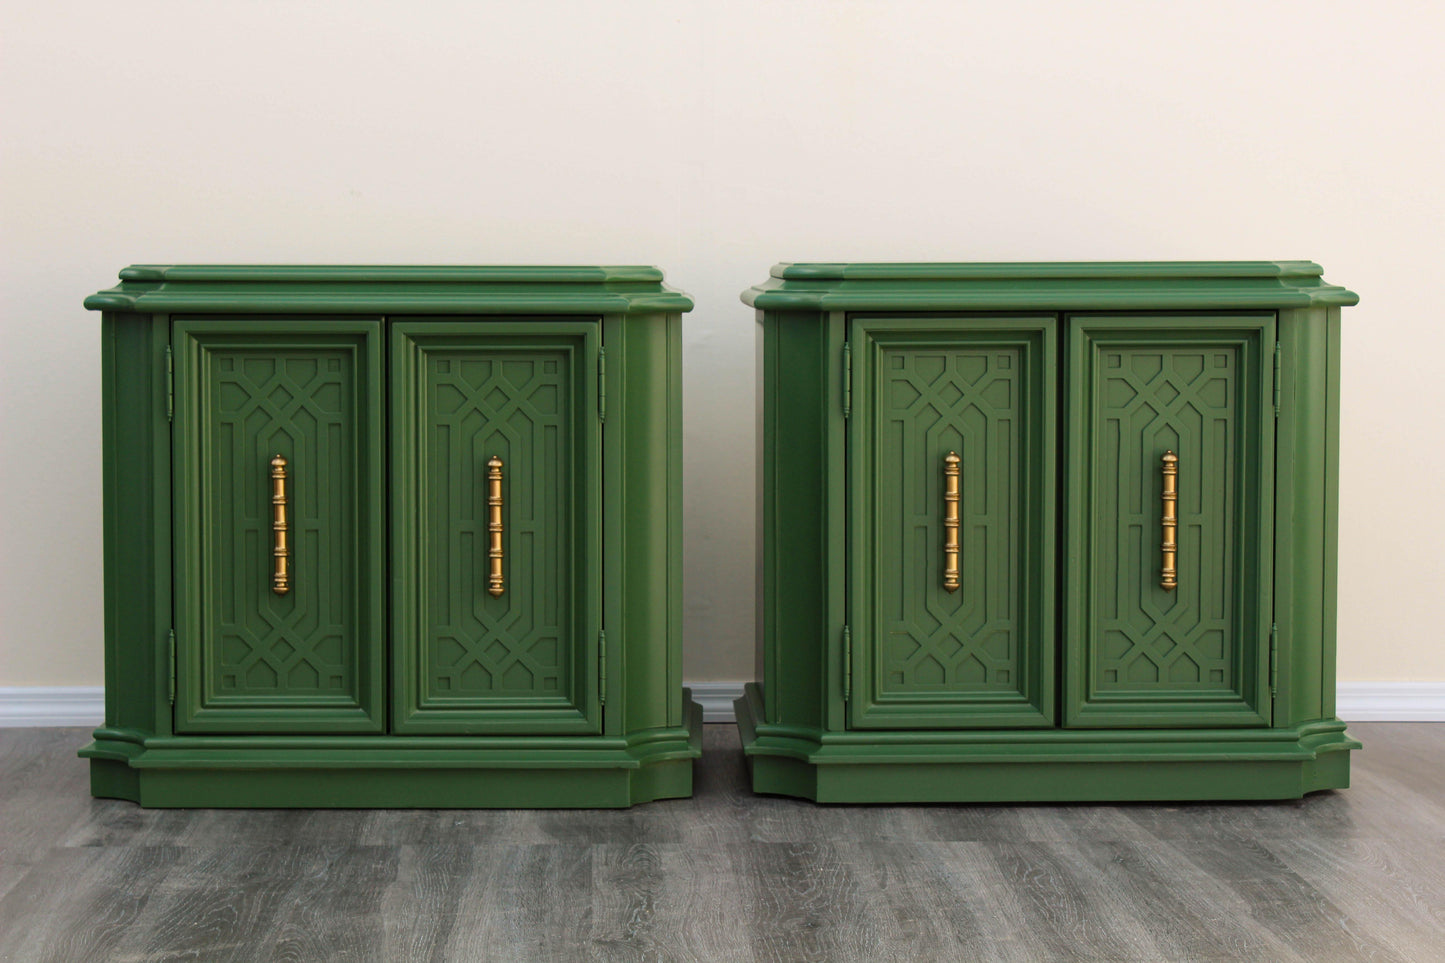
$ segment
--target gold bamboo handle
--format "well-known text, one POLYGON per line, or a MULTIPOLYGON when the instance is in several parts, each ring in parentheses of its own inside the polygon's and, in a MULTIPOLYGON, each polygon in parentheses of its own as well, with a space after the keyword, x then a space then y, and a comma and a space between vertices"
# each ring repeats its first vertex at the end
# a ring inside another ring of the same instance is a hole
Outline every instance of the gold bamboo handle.
POLYGON ((1162 456, 1162 475, 1163 481, 1162 496, 1162 564, 1160 584, 1164 590, 1174 590, 1178 583, 1176 566, 1177 550, 1176 536, 1177 526, 1177 493, 1178 458, 1171 449, 1162 456))
POLYGON ((494 597, 500 597, 504 592, 503 558, 502 477, 503 461, 494 455, 487 461, 488 473, 488 492, 490 545, 489 549, 490 571, 488 592, 494 597))
POLYGON ((959 539, 960 519, 960 456, 951 450, 945 455, 943 472, 945 481, 944 495, 944 565, 943 586, 946 591, 953 592, 960 587, 960 569, 959 565, 960 543, 959 539))
POLYGON ((278 595, 285 595, 290 591, 287 503, 285 490, 287 459, 278 453, 270 462, 273 493, 273 534, 274 540, 273 555, 274 559, 273 592, 278 595))

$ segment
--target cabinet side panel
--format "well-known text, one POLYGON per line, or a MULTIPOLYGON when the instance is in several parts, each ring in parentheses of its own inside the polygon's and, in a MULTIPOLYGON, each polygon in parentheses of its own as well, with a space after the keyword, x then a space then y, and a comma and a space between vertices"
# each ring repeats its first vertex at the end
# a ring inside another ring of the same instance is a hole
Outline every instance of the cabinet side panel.
POLYGON ((621 644, 621 663, 613 663, 626 679, 625 724, 628 731, 682 724, 681 679, 681 453, 681 315, 640 315, 623 317, 615 328, 608 326, 607 335, 618 334, 608 346, 608 376, 612 381, 604 433, 620 433, 620 444, 608 448, 620 463, 620 492, 605 492, 608 514, 621 511, 622 572, 607 572, 603 578, 621 577, 621 613, 606 613, 610 649, 614 638, 621 644))
POLYGON ((1325 485, 1322 562, 1324 567, 1321 589, 1321 716, 1335 717, 1337 683, 1336 678, 1339 492, 1341 335, 1340 308, 1328 308, 1326 312, 1327 351, 1326 366, 1327 379, 1324 388, 1326 396, 1326 417, 1324 481, 1325 485))
POLYGON ((1279 420, 1279 512, 1275 538, 1277 555, 1276 616, 1279 638, 1281 726, 1333 715, 1333 693, 1325 694, 1327 638, 1332 653, 1333 640, 1334 584, 1333 503, 1338 467, 1337 434, 1332 427, 1331 401, 1337 394, 1331 371, 1328 308, 1280 312, 1281 374, 1281 412, 1279 420))
POLYGON ((105 719, 107 726, 148 731, 169 731, 168 680, 165 637, 170 625, 170 470, 169 425, 166 412, 165 352, 170 337, 166 318, 107 312, 102 319, 102 377, 105 622, 105 719))
MULTIPOLYGON (((775 518, 774 495, 769 480, 772 476, 774 455, 770 440, 770 426, 771 385, 775 360, 776 324, 765 312, 756 313, 755 346, 755 571, 755 608, 754 677, 761 685, 766 676, 768 641, 771 637, 769 616, 773 609, 769 592, 773 583, 770 556, 765 550, 775 518)), ((764 684, 765 706, 770 697, 764 684)))
POLYGON ((841 356, 828 358, 827 320, 824 314, 768 314, 764 321, 773 355, 765 385, 764 459, 769 469, 763 486, 773 494, 765 501, 769 523, 761 542, 769 591, 758 602, 765 607, 764 686, 769 723, 816 726, 822 723, 823 687, 828 677, 826 657, 835 648, 827 643, 825 584, 828 564, 825 524, 829 471, 825 447, 828 418, 819 400, 834 397, 826 377, 841 381, 841 356))

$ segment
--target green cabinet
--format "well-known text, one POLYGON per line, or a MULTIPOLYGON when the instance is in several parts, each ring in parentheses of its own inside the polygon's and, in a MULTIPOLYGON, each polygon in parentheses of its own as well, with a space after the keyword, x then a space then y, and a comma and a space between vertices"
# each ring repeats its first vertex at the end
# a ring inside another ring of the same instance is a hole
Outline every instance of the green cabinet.
POLYGON ((94 793, 157 806, 616 806, 691 793, 691 762, 700 752, 700 712, 680 684, 680 320, 692 304, 650 268, 472 268, 137 266, 85 304, 103 312, 106 530, 106 722, 88 747, 94 793))
POLYGON ((839 802, 1281 798, 1348 784, 1349 738, 1333 713, 1334 491, 1337 467, 1339 308, 1358 300, 1306 262, 1106 264, 785 264, 744 296, 760 320, 759 545, 759 679, 736 705, 755 789, 839 802))

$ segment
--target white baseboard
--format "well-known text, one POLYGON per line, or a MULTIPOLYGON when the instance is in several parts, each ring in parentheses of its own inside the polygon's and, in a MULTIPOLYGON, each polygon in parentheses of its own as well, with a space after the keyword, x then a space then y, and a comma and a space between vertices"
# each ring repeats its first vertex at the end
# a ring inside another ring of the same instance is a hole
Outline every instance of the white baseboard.
POLYGON ((744 683, 740 681, 724 681, 722 682, 684 682, 685 686, 690 689, 695 702, 702 706, 704 723, 731 723, 735 721, 733 702, 742 696, 744 683))
MULTIPOLYGON (((1445 682, 1343 682, 1337 687, 1337 714, 1347 722, 1390 721, 1445 722, 1445 682)), ((47 726, 96 726, 101 724, 104 712, 103 689, 97 686, 34 687, 0 687, 0 727, 47 726)), ((734 721, 733 702, 742 695, 744 682, 739 681, 685 683, 701 706, 707 723, 729 723, 734 721)))
POLYGON ((56 687, 27 686, 23 687, 0 687, 0 727, 65 726, 98 726, 103 722, 104 712, 103 686, 78 686, 56 687))
POLYGON ((1438 722, 1445 721, 1445 682, 1342 682, 1337 685, 1337 715, 1347 722, 1386 721, 1419 721, 1438 722))

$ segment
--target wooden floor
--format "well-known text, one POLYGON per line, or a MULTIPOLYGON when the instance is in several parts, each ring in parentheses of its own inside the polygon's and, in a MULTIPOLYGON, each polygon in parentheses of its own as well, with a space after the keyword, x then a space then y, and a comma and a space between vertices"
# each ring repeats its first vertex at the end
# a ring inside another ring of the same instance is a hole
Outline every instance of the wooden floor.
POLYGON ((0 729, 0 961, 530 960, 1080 960, 1445 961, 1445 724, 1353 725, 1366 748, 1355 756, 1354 788, 1287 803, 1226 805, 825 807, 749 793, 733 727, 709 726, 694 799, 649 804, 627 811, 161 811, 87 797, 85 764, 73 755, 87 734, 79 729, 0 729))

